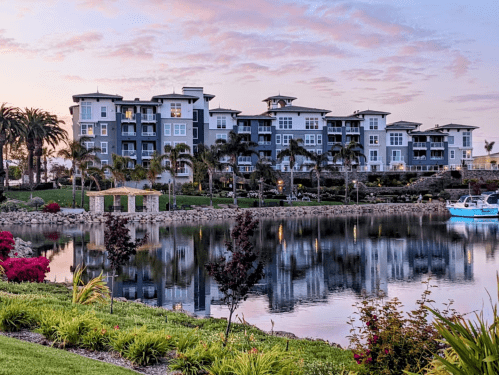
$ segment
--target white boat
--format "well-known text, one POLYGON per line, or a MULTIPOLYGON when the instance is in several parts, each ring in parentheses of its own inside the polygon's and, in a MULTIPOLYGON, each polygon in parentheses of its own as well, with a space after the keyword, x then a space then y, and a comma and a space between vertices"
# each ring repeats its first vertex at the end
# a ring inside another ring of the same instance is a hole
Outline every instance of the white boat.
POLYGON ((479 195, 466 195, 461 197, 458 201, 453 203, 448 201, 446 207, 452 216, 475 218, 492 217, 499 217, 499 211, 498 196, 495 192, 490 194, 479 195))

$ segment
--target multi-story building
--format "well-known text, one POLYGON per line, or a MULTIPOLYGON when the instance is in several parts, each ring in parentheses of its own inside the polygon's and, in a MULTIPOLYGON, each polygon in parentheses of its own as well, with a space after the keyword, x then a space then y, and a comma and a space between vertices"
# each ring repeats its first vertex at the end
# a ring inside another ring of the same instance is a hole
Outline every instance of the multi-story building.
MULTIPOLYGON (((187 144, 195 153, 199 144, 212 145, 219 139, 228 139, 229 131, 234 131, 257 144, 255 156, 241 156, 238 160, 238 169, 244 173, 252 172, 258 159, 263 158, 277 161, 275 167, 283 172, 289 171, 289 160, 277 160, 277 154, 288 146, 291 139, 303 139, 303 145, 307 150, 318 154, 327 153, 334 155, 335 150, 353 141, 361 145, 360 149, 365 156, 354 166, 358 171, 415 170, 429 170, 472 163, 472 132, 476 126, 452 124, 421 130, 421 123, 402 121, 387 124, 388 112, 371 110, 357 111, 348 116, 330 115, 331 110, 293 105, 295 97, 281 95, 271 96, 263 100, 267 109, 260 115, 244 115, 238 110, 222 108, 209 109, 210 101, 216 96, 204 93, 202 87, 184 87, 181 94, 174 93, 154 96, 148 101, 137 99, 124 101, 122 96, 97 93, 74 95, 73 99, 77 104, 69 108, 73 118, 73 135, 75 139, 84 136, 91 138, 87 146, 101 148, 97 155, 103 164, 112 163, 112 154, 127 156, 132 160, 130 166, 140 164, 147 168, 155 152, 162 153, 165 145, 187 144)), ((310 166, 306 157, 298 157, 295 166, 295 171, 308 171, 310 166)), ((179 172, 179 183, 189 181, 192 177, 192 172, 187 166, 179 172)), ((169 182, 170 176, 166 172, 158 177, 158 182, 169 182)), ((329 163, 342 167, 341 159, 334 161, 331 155, 329 163)))

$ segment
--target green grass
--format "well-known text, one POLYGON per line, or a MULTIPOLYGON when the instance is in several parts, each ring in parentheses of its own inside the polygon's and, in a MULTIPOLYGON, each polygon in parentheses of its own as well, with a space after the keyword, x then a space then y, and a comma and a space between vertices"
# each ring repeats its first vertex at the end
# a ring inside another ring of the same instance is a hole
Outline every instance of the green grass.
MULTIPOLYGON (((63 313, 76 309, 79 315, 91 310, 95 312, 95 316, 102 321, 105 325, 113 327, 119 325, 120 329, 130 329, 146 325, 148 330, 167 330, 171 335, 193 332, 204 342, 218 341, 226 326, 226 320, 212 318, 196 319, 180 313, 172 312, 135 303, 115 302, 114 314, 110 314, 108 305, 83 306, 71 304, 71 293, 66 287, 58 285, 30 283, 9 283, 0 281, 0 309, 4 299, 13 298, 7 295, 2 295, 2 291, 16 294, 18 298, 28 301, 31 307, 39 311, 48 309, 59 310, 63 313), (164 322, 167 316, 168 323, 164 322)), ((323 342, 303 340, 289 340, 289 350, 295 352, 307 363, 319 361, 328 362, 344 365, 350 369, 359 369, 350 351, 334 348, 323 342)), ((275 346, 285 349, 286 345, 286 339, 268 335, 254 327, 240 324, 234 324, 229 342, 236 347, 242 348, 248 344, 249 337, 252 337, 251 347, 268 350, 275 346)))
POLYGON ((0 336, 0 375, 36 375, 43 374, 60 375, 74 375, 78 374, 87 375, 127 375, 136 374, 134 371, 87 358, 62 350, 22 341, 8 337, 0 336))
MULTIPOLYGON (((52 200, 58 203, 62 207, 72 207, 72 191, 70 187, 56 190, 24 191, 10 191, 6 192, 6 197, 23 201, 29 201, 31 194, 35 197, 41 197, 46 202, 52 200)), ((189 196, 177 195, 177 206, 180 207, 185 204, 190 205, 209 205, 210 201, 208 196, 189 196)), ((321 202, 320 204, 316 202, 307 202, 295 201, 292 206, 307 206, 330 205, 343 204, 339 202, 321 202)), ((254 198, 238 198, 238 205, 244 208, 253 207, 253 202, 258 200, 254 198)), ((213 198, 214 207, 219 209, 218 204, 233 204, 233 198, 213 198)), ((168 195, 162 195, 160 198, 160 211, 165 210, 168 199, 168 195)), ((105 208, 113 204, 113 198, 109 196, 105 198, 105 208)), ((77 191, 76 198, 76 203, 79 208, 81 201, 81 191, 77 191)), ((127 197, 122 197, 122 204, 127 211, 128 204, 127 197)), ((85 196, 84 209, 89 210, 89 201, 87 196, 85 196)), ((142 195, 136 198, 136 205, 142 205, 143 201, 142 195)), ((273 199, 266 199, 265 202, 279 202, 279 200, 273 199)), ((170 202, 173 203, 173 197, 170 197, 170 202)))

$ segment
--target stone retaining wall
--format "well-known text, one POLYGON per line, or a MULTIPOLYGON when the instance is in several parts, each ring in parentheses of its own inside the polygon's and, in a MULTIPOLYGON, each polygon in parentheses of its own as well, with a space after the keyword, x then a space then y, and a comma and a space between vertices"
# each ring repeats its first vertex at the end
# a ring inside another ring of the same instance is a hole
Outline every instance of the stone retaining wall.
MULTIPOLYGON (((252 212, 256 218, 273 218, 315 216, 331 216, 345 214, 367 214, 371 213, 380 214, 445 212, 445 204, 440 202, 420 204, 405 203, 381 204, 350 205, 316 206, 288 207, 251 208, 241 209, 210 209, 152 213, 115 213, 129 219, 132 222, 162 222, 166 223, 177 222, 192 222, 233 219, 240 213, 248 210, 252 212)), ((14 213, 3 213, 0 217, 0 226, 15 224, 22 225, 49 224, 64 225, 86 223, 105 223, 105 216, 97 213, 67 214, 58 213, 52 214, 37 212, 22 213, 16 212, 14 213)))

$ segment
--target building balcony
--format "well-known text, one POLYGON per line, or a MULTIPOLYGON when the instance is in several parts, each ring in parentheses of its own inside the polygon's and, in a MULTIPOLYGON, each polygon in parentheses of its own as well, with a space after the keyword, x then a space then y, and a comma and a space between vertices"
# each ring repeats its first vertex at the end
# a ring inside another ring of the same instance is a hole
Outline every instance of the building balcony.
POLYGON ((142 151, 141 155, 143 159, 151 159, 156 151, 157 150, 152 150, 146 149, 148 150, 142 150, 142 151))
POLYGON ((413 160, 426 160, 426 156, 413 156, 413 160))
POLYGON ((251 134, 251 127, 249 126, 239 126, 238 131, 239 134, 251 134))
POLYGON ((258 145, 271 145, 271 141, 258 141, 258 145))
POLYGON ((122 150, 122 156, 136 159, 137 157, 137 151, 135 150, 122 150))
POLYGON ((142 123, 147 122, 156 122, 156 119, 154 114, 141 114, 141 121, 142 123))
POLYGON ((431 155, 430 160, 444 160, 444 157, 442 156, 432 156, 431 155))
POLYGON ((259 126, 258 129, 258 133, 261 134, 271 134, 272 132, 272 127, 270 126, 259 126))
POLYGON ((121 135, 124 136, 136 136, 136 132, 122 132, 121 135))
POLYGON ((136 121, 136 116, 135 114, 127 115, 126 113, 122 113, 121 116, 121 122, 124 123, 135 123, 136 121))
POLYGON ((342 127, 328 127, 327 130, 328 134, 342 134, 342 127))
POLYGON ((370 156, 368 159, 369 163, 373 163, 377 164, 382 163, 382 157, 376 157, 370 156))
POLYGON ((238 166, 239 172, 244 173, 250 173, 254 171, 254 166, 238 166))
POLYGON ((427 147, 427 143, 425 142, 414 142, 412 146, 413 149, 426 149, 427 147))
POLYGON ((360 134, 360 128, 358 127, 346 127, 346 133, 351 134, 360 134))
POLYGON ((185 176, 189 176, 189 172, 187 168, 181 168, 177 169, 177 176, 183 177, 185 176))
POLYGON ((390 163, 390 164, 403 163, 404 163, 404 156, 399 156, 397 157, 392 157, 390 163))
POLYGON ((252 163, 251 158, 251 156, 241 156, 239 157, 238 158, 238 164, 250 164, 252 163))
POLYGON ((444 149, 444 143, 442 142, 431 142, 430 147, 432 149, 444 149))
POLYGON ((156 132, 142 132, 141 135, 143 136, 154 137, 156 136, 156 132))

